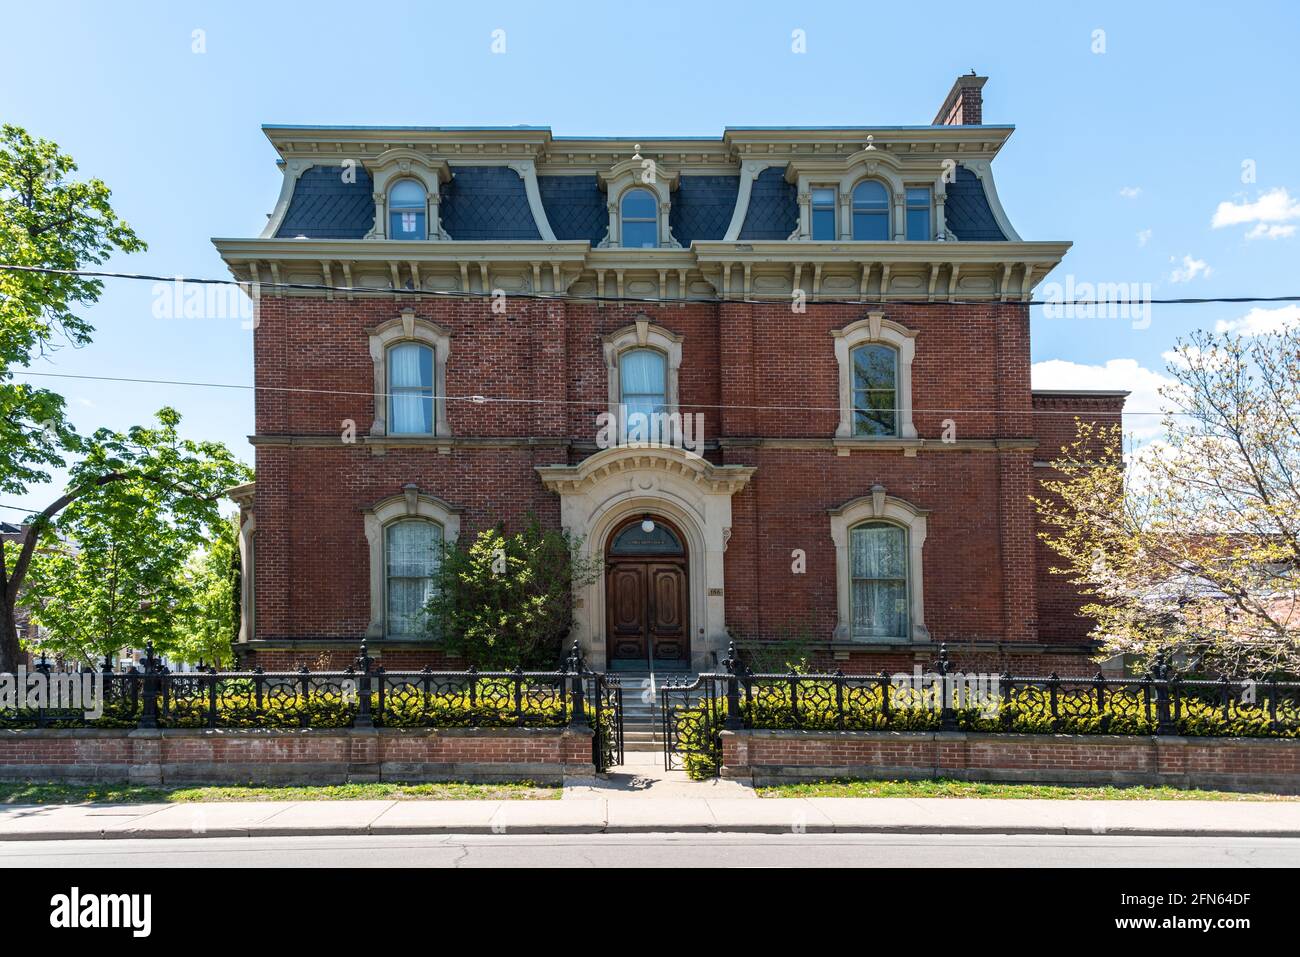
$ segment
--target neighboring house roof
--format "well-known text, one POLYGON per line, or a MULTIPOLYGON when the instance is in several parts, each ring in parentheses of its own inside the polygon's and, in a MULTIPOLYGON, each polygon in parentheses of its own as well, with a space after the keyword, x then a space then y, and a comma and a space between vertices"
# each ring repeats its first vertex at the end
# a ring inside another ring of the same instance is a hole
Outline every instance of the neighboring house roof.
POLYGON ((22 534, 22 527, 6 522, 0 521, 0 534, 7 536, 12 535, 16 536, 22 534))

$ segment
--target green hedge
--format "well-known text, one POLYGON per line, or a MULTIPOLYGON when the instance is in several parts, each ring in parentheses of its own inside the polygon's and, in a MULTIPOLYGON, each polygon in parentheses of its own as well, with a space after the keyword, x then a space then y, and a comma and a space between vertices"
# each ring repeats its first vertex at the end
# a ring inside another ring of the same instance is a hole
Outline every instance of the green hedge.
MULTIPOLYGON (((1107 689, 1106 706, 1098 710, 1094 691, 1082 685, 1069 685, 1059 693, 1058 717, 1054 722, 1048 706, 1048 692, 1042 688, 1016 688, 995 715, 984 715, 976 707, 955 710, 957 729, 970 732, 1148 735, 1156 734, 1156 722, 1147 716, 1140 691, 1107 689)), ((1278 701, 1279 730, 1272 728, 1265 701, 1225 717, 1221 705, 1194 697, 1181 696, 1176 732, 1184 736, 1300 738, 1300 707, 1294 698, 1278 701)), ((748 726, 760 729, 840 730, 833 682, 799 682, 799 707, 792 710, 789 685, 760 685, 756 701, 741 700, 741 710, 748 726)), ((891 689, 888 713, 882 706, 882 688, 851 685, 845 691, 843 731, 940 731, 942 719, 933 694, 891 689)), ((719 758, 716 736, 727 714, 725 699, 719 699, 711 719, 705 706, 678 711, 675 716, 677 745, 685 770, 694 779, 717 775, 719 758)))

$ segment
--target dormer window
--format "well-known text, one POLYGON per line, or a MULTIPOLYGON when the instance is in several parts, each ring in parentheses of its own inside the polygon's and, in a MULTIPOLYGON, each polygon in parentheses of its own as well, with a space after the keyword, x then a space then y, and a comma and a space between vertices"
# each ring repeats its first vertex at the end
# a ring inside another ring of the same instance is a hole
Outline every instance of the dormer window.
POLYGON ((647 189, 634 188, 629 190, 623 194, 620 207, 621 225, 621 245, 625 248, 655 248, 659 247, 658 212, 655 195, 647 189))
POLYGON ((906 239, 913 241, 926 241, 932 239, 931 220, 931 189, 927 187, 907 187, 906 192, 906 239))
POLYGON ((883 184, 874 180, 865 180, 854 189, 852 196, 852 239, 859 241, 882 241, 890 239, 889 193, 883 184))
POLYGON ((414 179, 403 179, 392 185, 388 196, 389 218, 389 238, 401 240, 423 240, 427 238, 426 220, 427 212, 427 196, 425 188, 414 179))
POLYGON ((836 233, 836 191, 834 187, 816 187, 811 190, 811 239, 833 241, 837 238, 836 233))

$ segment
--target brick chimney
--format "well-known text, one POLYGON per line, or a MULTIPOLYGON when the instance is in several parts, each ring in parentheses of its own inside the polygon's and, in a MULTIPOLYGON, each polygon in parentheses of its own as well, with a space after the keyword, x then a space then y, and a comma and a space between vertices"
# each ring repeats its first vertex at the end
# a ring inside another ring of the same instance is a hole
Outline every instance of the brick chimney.
POLYGON ((973 70, 970 74, 959 76, 953 85, 931 125, 980 125, 982 121, 982 89, 988 78, 984 76, 976 76, 973 70))

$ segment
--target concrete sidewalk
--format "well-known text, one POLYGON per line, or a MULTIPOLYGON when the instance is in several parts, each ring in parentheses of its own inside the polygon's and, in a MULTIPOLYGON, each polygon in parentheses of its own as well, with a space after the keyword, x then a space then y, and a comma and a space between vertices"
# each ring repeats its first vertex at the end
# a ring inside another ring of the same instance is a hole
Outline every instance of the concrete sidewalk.
POLYGON ((765 799, 718 797, 669 797, 638 800, 575 797, 562 800, 520 801, 338 801, 0 807, 0 841, 150 838, 320 836, 398 834, 661 833, 669 832, 770 833, 1033 834, 1300 837, 1300 803, 1160 801, 1059 801, 980 799, 765 799))

